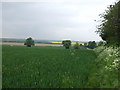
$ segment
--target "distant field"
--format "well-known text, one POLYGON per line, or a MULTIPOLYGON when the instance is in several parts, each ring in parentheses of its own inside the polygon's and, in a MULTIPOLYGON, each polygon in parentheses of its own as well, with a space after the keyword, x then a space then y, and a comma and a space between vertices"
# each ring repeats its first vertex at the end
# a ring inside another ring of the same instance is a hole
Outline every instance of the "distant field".
MULTIPOLYGON (((50 42, 51 44, 40 43, 36 43, 35 46, 63 46, 62 43, 63 42, 50 42)), ((20 46, 24 46, 24 43, 20 43, 12 42, 0 42, 0 45, 9 45, 20 46)), ((74 45, 77 43, 75 42, 70 43, 73 45, 74 45)), ((78 43, 83 45, 85 44, 83 43, 78 43)))
POLYGON ((96 57, 95 53, 91 50, 83 49, 82 48, 78 50, 70 49, 72 50, 67 50, 62 47, 32 47, 32 48, 17 46, 11 46, 3 45, 2 54, 3 59, 2 60, 2 66, 3 74, 2 81, 3 79, 2 85, 3 83, 3 88, 27 88, 65 88, 69 87, 71 88, 75 87, 78 88, 82 88, 86 87, 86 83, 91 72, 91 68, 93 68, 94 61, 96 57))
MULTIPOLYGON (((24 46, 24 43, 15 43, 7 42, 3 42, 1 43, 0 44, 3 45, 7 45, 20 46, 24 46)), ((51 44, 44 44, 40 43, 42 44, 35 44, 35 46, 63 46, 63 45, 51 44)))
MULTIPOLYGON (((62 46, 62 41, 60 40, 33 40, 35 41, 35 45, 38 46, 62 46)), ((0 41, 0 46, 1 44, 6 45, 14 45, 17 46, 15 45, 19 46, 23 46, 25 41, 25 39, 18 39, 12 38, 14 39, 10 38, 2 38, 1 40, 3 41, 0 41)), ((72 43, 70 44, 74 45, 77 44, 75 43, 79 41, 72 41, 72 43)), ((82 41, 78 43, 84 45, 84 43, 88 43, 84 41, 82 41)))
MULTIPOLYGON (((55 44, 62 44, 62 42, 58 41, 60 42, 52 41, 48 41, 55 44)), ((76 44, 76 43, 75 41, 70 44, 74 45, 76 44)), ((84 43, 80 42, 82 43, 78 43, 84 45, 84 43)))

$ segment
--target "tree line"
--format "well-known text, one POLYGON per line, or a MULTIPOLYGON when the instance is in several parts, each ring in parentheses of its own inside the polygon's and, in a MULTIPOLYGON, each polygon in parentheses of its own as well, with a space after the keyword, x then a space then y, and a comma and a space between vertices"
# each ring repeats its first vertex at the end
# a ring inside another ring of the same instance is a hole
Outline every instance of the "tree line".
MULTIPOLYGON (((80 44, 77 42, 76 43, 73 47, 75 48, 73 49, 79 49, 80 47, 84 47, 92 49, 97 48, 95 47, 99 46, 104 45, 104 42, 102 41, 99 42, 98 45, 97 45, 95 41, 89 41, 88 43, 84 43, 84 45, 80 44)), ((27 38, 24 44, 25 45, 28 47, 29 47, 35 46, 35 44, 34 40, 30 37, 28 38, 27 38)), ((70 40, 64 40, 63 39, 62 44, 66 49, 69 49, 71 46, 72 41, 70 40)))
MULTIPOLYGON (((94 41, 89 41, 88 43, 84 43, 83 45, 78 43, 77 41, 75 45, 73 45, 74 49, 79 49, 81 47, 92 49, 96 48, 96 47, 105 45, 106 44, 102 41, 101 40, 98 44, 94 41)), ((69 40, 66 40, 62 41, 63 46, 67 49, 69 49, 71 45, 72 42, 69 40)))

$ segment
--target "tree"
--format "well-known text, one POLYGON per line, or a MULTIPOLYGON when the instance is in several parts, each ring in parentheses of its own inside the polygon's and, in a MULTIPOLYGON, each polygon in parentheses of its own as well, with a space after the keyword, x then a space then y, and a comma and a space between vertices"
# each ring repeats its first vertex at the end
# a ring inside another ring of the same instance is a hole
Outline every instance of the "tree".
POLYGON ((102 42, 101 40, 98 44, 98 46, 103 46, 104 44, 103 40, 102 42))
POLYGON ((69 48, 71 45, 71 41, 69 40, 65 40, 63 41, 62 42, 63 45, 66 49, 70 49, 69 48))
POLYGON ((107 10, 102 14, 99 16, 102 18, 101 23, 97 28, 98 28, 97 32, 101 37, 101 38, 107 42, 107 44, 111 44, 114 45, 112 44, 120 45, 120 10, 119 12, 120 6, 120 1, 119 1, 113 5, 111 5, 107 8, 109 9, 107 10))
POLYGON ((87 48, 88 46, 88 48, 93 49, 96 47, 96 42, 94 41, 89 41, 88 44, 87 48))
POLYGON ((74 49, 79 49, 79 47, 80 47, 78 42, 76 42, 75 46, 74 44, 74 49))
POLYGON ((35 44, 34 43, 34 39, 33 41, 31 37, 30 37, 28 38, 27 38, 24 44, 25 45, 28 47, 34 46, 35 44))
POLYGON ((84 47, 87 47, 87 43, 84 43, 84 47))
POLYGON ((81 43, 80 46, 83 46, 81 43))

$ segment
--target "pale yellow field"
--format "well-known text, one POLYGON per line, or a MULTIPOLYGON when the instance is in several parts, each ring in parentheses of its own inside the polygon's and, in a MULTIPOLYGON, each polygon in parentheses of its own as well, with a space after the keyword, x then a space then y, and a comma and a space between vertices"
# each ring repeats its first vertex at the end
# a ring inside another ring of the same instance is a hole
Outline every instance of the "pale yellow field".
MULTIPOLYGON (((48 41, 51 43, 62 44, 62 42, 52 41, 48 41)), ((74 45, 77 43, 75 42, 70 43, 73 45, 74 45)), ((85 44, 83 43, 78 43, 83 45, 85 44)))
MULTIPOLYGON (((63 42, 52 42, 52 41, 50 42, 54 44, 38 44, 38 43, 34 45, 37 46, 63 46, 62 43, 63 42), (60 44, 62 45, 57 45, 60 44)), ((5 45, 18 46, 25 46, 24 43, 15 43, 7 42, 3 42, 1 43, 0 41, 0 45, 5 45)), ((77 43, 75 42, 70 43, 73 45, 74 45, 77 43)), ((83 43, 78 43, 83 45, 85 44, 83 43)))
MULTIPOLYGON (((15 43, 3 42, 4 43, 0 43, 0 45, 5 45, 18 46, 25 46, 24 43, 15 43)), ((35 46, 63 46, 63 45, 51 44, 35 44, 35 46)))

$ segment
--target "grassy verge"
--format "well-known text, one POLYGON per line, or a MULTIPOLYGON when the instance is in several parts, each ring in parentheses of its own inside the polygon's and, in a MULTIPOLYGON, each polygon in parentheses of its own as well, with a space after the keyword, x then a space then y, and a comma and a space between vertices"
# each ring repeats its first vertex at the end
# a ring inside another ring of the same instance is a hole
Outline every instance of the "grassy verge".
POLYGON ((95 51, 96 52, 98 56, 96 60, 95 61, 94 68, 91 70, 93 70, 90 76, 89 75, 88 84, 87 86, 93 88, 116 88, 120 87, 119 79, 120 61, 120 48, 116 47, 117 48, 113 47, 115 48, 111 47, 98 47, 100 48, 96 48, 95 51))

